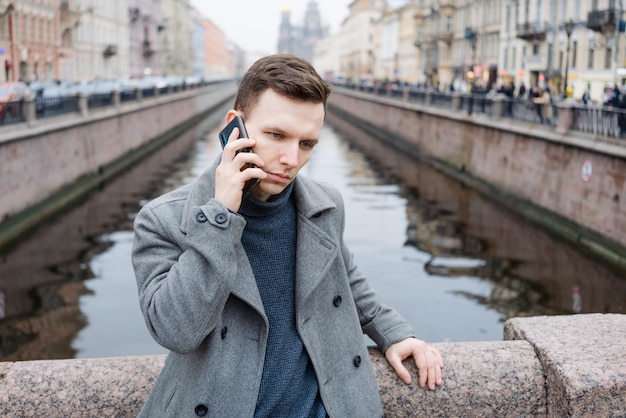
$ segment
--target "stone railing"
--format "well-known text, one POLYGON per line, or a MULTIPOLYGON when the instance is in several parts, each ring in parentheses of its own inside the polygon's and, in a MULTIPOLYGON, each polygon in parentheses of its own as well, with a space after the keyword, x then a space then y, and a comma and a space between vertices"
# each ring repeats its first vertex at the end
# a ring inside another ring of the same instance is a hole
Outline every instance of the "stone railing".
MULTIPOLYGON (((432 392, 413 384, 407 386, 397 378, 378 349, 370 350, 386 415, 390 417, 497 417, 626 417, 626 315, 608 314, 581 315, 509 319, 505 324, 504 342, 436 343, 444 358, 444 385, 432 392)), ((0 363, 0 415, 14 417, 37 416, 136 416, 164 363, 164 356, 131 357, 0 363)), ((417 381, 417 371, 412 365, 413 382, 417 381)))

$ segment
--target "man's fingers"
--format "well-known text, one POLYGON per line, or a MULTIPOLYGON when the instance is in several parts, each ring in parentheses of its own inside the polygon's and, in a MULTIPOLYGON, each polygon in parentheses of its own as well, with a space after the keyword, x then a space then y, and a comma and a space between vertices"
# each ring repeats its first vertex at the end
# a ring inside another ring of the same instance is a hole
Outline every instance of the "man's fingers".
POLYGON ((408 370, 404 366, 400 357, 395 355, 388 358, 389 363, 395 371, 399 378, 407 384, 411 384, 411 376, 408 370))

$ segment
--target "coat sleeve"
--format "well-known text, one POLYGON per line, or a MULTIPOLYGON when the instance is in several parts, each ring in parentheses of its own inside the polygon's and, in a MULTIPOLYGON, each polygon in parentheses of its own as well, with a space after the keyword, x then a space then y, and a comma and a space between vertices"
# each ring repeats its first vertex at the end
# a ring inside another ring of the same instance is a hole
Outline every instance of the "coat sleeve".
POLYGON ((174 352, 187 353, 196 349, 216 325, 230 292, 230 284, 236 275, 235 242, 239 240, 245 224, 243 218, 230 212, 213 198, 209 203, 190 211, 186 235, 180 231, 182 209, 174 202, 146 205, 138 214, 134 223, 135 232, 132 255, 132 260, 137 282, 140 307, 149 331, 157 343, 174 352), (219 241, 220 245, 206 244, 219 241))
POLYGON ((351 291, 357 308, 359 318, 363 332, 371 338, 384 353, 390 345, 410 337, 415 337, 415 332, 406 320, 394 309, 382 303, 374 290, 369 284, 366 278, 358 269, 353 260, 354 257, 344 245, 343 252, 348 268, 348 275, 350 282, 351 291))

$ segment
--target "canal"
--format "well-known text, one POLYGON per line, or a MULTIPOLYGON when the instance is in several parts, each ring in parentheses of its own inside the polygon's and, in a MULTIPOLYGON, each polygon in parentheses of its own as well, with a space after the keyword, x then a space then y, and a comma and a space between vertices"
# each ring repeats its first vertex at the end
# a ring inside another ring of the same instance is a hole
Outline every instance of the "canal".
MULTIPOLYGON (((347 216, 345 237, 360 267, 385 303, 392 305, 415 327, 418 337, 430 342, 502 340, 503 322, 509 317, 599 312, 626 313, 626 278, 581 254, 577 250, 529 224, 499 204, 403 154, 385 146, 356 127, 329 114, 314 156, 301 173, 333 184, 344 194, 347 216)), ((196 177, 220 152, 217 136, 223 113, 219 111, 117 178, 106 183, 77 204, 35 230, 12 247, 0 252, 0 361, 140 355, 165 353, 149 336, 138 308, 136 287, 130 259, 133 218, 143 203, 196 177)))

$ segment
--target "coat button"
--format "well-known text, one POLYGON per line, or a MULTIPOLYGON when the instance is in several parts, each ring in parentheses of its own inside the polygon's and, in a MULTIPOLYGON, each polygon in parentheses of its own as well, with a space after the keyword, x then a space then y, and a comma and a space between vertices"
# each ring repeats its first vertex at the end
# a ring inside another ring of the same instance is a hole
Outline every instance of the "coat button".
POLYGON ((196 219, 197 221, 202 223, 207 221, 207 218, 203 212, 200 212, 196 215, 196 219))
POLYGON ((362 360, 360 356, 356 355, 358 356, 354 357, 353 362, 354 366, 358 368, 359 366, 360 368, 361 362, 362 360))
POLYGON ((221 333, 221 338, 223 339, 225 338, 228 331, 227 327, 226 326, 222 328, 221 333))
POLYGON ((208 412, 208 408, 206 405, 202 404, 198 404, 195 408, 194 411, 197 416, 201 417, 206 416, 208 412))
POLYGON ((333 305, 336 307, 339 307, 341 305, 342 301, 342 297, 339 295, 335 296, 335 297, 333 301, 333 305))
POLYGON ((227 215, 224 213, 218 213, 215 217, 215 222, 217 222, 219 224, 224 224, 227 220, 227 215))

